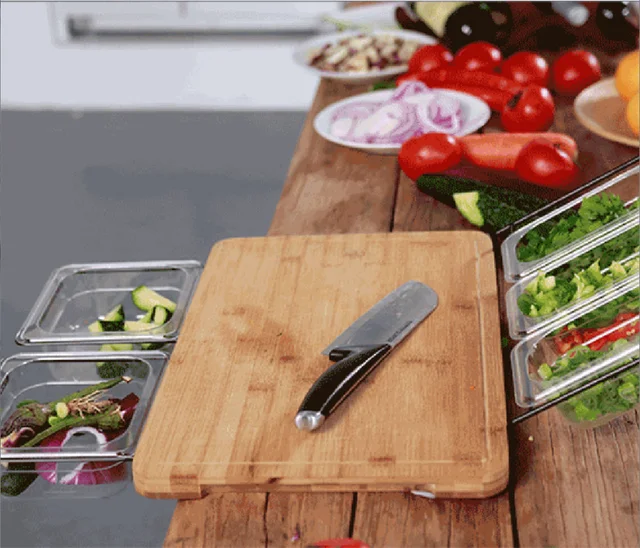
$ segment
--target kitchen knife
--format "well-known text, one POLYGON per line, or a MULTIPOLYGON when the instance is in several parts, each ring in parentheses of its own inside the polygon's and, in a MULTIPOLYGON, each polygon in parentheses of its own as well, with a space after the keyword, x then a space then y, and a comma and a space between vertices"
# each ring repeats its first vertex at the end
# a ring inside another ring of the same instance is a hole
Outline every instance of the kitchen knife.
POLYGON ((299 408, 294 421, 298 429, 310 431, 317 429, 325 420, 387 355, 423 320, 434 311, 438 303, 437 293, 426 285, 416 281, 408 281, 381 300, 355 322, 326 348, 322 353, 337 363, 327 369, 311 387, 299 408))

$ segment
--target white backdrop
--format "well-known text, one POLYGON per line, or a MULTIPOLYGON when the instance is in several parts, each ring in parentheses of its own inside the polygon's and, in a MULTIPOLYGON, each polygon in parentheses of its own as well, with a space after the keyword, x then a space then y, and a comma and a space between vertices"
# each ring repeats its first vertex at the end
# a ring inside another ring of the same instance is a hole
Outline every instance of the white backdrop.
MULTIPOLYGON (((0 5, 1 103, 3 108, 54 109, 164 109, 279 110, 303 110, 309 107, 318 82, 317 77, 293 63, 291 55, 295 47, 303 38, 286 36, 257 40, 236 37, 212 41, 202 40, 155 42, 81 43, 58 43, 48 3, 4 3, 0 5)), ((339 3, 328 1, 322 11, 333 11, 339 3)))

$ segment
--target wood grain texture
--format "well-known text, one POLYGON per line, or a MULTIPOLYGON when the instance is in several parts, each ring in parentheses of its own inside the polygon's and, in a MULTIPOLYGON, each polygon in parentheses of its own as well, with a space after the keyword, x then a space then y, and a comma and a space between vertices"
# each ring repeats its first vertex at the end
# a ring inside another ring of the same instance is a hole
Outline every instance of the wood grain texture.
POLYGON ((138 447, 133 466, 136 489, 145 496, 191 498, 216 491, 273 491, 424 490, 446 497, 487 497, 505 488, 508 476, 505 407, 494 260, 490 238, 477 232, 463 231, 235 239, 220 242, 212 249, 138 447), (292 422, 298 406, 309 387, 329 363, 318 351, 385 295, 411 278, 428 284, 439 294, 439 307, 386 361, 318 432, 311 435, 297 430, 292 422))
POLYGON ((481 501, 430 500, 412 495, 392 493, 363 493, 358 495, 358 501, 353 534, 354 538, 367 539, 374 546, 401 548, 418 548, 452 546, 471 546, 482 548, 499 546, 504 547, 513 546, 510 509, 507 496, 501 496, 481 501))
POLYGON ((269 231, 269 235, 296 234, 359 233, 386 232, 390 230, 397 177, 397 161, 395 157, 371 155, 329 143, 316 134, 313 128, 313 120, 318 112, 328 105, 341 99, 368 91, 366 86, 351 86, 338 82, 323 80, 319 86, 316 97, 307 117, 291 162, 288 176, 269 231))
MULTIPOLYGON (((510 547, 514 544, 509 496, 506 492, 484 501, 441 500, 430 500, 412 495, 392 493, 378 494, 362 493, 358 496, 353 536, 357 538, 368 539, 377 546, 409 547, 474 546, 481 548, 492 546, 510 547)), ((455 230, 476 229, 455 210, 416 190, 415 185, 406 175, 400 174, 398 190, 394 211, 393 231, 455 230)))
POLYGON ((172 518, 164 543, 165 548, 235 548, 239 546, 249 548, 266 547, 267 534, 264 518, 267 500, 266 495, 257 493, 235 493, 223 495, 219 494, 212 495, 203 500, 181 501, 177 506, 172 518))
POLYGON ((212 495, 200 500, 186 500, 178 502, 164 544, 165 548, 255 548, 269 546, 306 545, 323 538, 348 537, 353 494, 317 493, 312 494, 294 493, 226 493, 212 495))
POLYGON ((594 430, 582 429, 568 424, 556 410, 552 410, 518 426, 515 442, 517 449, 515 456, 515 499, 519 538, 521 546, 570 546, 631 548, 637 546, 640 538, 639 511, 639 479, 638 436, 639 424, 637 411, 629 413, 606 425, 594 430))

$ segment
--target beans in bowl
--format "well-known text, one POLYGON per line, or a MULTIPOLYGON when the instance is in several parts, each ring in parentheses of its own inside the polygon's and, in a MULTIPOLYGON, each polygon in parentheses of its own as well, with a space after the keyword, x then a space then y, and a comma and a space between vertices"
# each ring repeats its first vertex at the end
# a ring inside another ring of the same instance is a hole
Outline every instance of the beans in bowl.
POLYGON ((406 65, 413 54, 420 45, 417 41, 407 40, 388 34, 383 34, 372 36, 361 34, 343 39, 336 43, 328 43, 309 52, 308 59, 309 65, 320 70, 335 72, 361 72, 378 71, 388 68, 406 65))

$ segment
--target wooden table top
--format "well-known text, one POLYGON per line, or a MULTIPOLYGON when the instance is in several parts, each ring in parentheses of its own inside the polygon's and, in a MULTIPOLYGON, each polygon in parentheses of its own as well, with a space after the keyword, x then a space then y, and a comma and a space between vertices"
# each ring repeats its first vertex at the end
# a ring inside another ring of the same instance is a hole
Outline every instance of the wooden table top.
MULTIPOLYGON (((638 450, 640 417, 637 410, 593 431, 570 426, 552 409, 514 427, 510 436, 511 478, 508 490, 487 500, 430 500, 404 493, 245 493, 212 495, 201 500, 178 502, 164 545, 168 547, 305 546, 326 538, 354 537, 376 547, 479 546, 636 547, 640 541, 639 510, 639 459, 638 450)), ((369 155, 330 144, 315 134, 312 125, 313 117, 328 104, 365 89, 322 80, 301 134, 268 235, 473 229, 457 212, 416 191, 413 183, 399 170, 396 158, 369 155)), ((636 149, 606 141, 580 126, 573 115, 571 99, 558 99, 554 130, 568 132, 579 142, 582 183, 638 154, 636 149)), ((513 401, 509 358, 504 355, 506 399, 513 401)), ((508 412, 510 418, 520 411, 510 402, 508 412)), ((612 72, 613 63, 602 63, 605 71, 612 72)), ((498 128, 494 119, 486 130, 498 128)), ((472 170, 473 176, 491 177, 472 170)))

